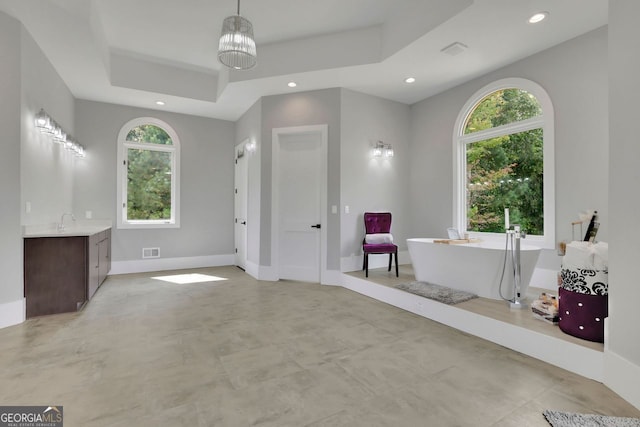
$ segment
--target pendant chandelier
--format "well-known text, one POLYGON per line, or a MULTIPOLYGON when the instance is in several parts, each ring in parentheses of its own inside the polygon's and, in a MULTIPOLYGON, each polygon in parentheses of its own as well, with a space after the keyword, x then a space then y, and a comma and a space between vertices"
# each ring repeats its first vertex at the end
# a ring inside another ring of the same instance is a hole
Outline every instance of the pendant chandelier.
POLYGON ((255 66, 257 57, 252 25, 250 21, 240 15, 240 0, 238 0, 237 9, 237 15, 233 15, 224 19, 222 29, 221 36, 219 41, 218 58, 221 63, 230 68, 241 70, 249 69, 255 66))

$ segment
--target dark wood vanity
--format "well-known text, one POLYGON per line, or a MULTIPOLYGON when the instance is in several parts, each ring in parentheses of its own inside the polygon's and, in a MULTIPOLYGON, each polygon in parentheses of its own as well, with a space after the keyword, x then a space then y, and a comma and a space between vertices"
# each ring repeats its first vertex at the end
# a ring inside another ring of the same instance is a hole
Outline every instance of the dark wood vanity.
POLYGON ((62 235, 24 236, 24 292, 26 300, 26 318, 44 315, 76 311, 82 308, 91 298, 105 279, 111 267, 111 227, 102 229, 81 230, 76 233, 72 231, 62 235))

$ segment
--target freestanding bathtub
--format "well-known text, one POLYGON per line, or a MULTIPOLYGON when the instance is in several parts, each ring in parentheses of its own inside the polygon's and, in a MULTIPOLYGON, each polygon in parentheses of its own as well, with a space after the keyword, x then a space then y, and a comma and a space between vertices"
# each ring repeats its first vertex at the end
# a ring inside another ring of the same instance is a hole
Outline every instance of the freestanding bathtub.
MULTIPOLYGON (((407 242, 416 280, 435 284, 474 293, 481 297, 500 299, 499 288, 505 253, 505 242, 485 242, 462 244, 448 244, 434 243, 434 238, 409 238, 407 242)), ((521 295, 524 299, 532 275, 540 253, 540 248, 521 242, 521 295)), ((509 299, 513 297, 513 268, 509 251, 502 287, 504 297, 509 299)))

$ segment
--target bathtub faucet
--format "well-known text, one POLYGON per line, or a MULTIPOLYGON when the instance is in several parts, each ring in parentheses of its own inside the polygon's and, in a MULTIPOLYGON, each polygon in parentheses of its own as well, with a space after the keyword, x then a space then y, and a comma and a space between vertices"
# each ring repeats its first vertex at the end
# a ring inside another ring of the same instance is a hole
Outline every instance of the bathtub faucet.
POLYGON ((526 238, 526 232, 522 230, 521 229, 520 225, 516 224, 510 226, 510 228, 506 230, 507 235, 508 234, 513 234, 516 239, 525 238, 526 238))
POLYGON ((510 308, 516 308, 520 309, 525 307, 521 294, 521 277, 520 240, 526 237, 526 233, 522 231, 520 225, 514 223, 507 231, 507 235, 511 238, 512 248, 511 254, 512 256, 512 263, 514 270, 514 284, 513 299, 510 303, 510 308))

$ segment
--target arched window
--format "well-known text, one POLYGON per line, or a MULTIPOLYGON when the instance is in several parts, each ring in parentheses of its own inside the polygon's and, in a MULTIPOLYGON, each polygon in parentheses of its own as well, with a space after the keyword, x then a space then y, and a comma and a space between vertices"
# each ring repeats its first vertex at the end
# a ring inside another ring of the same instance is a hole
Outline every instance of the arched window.
POLYGON ((166 123, 154 118, 138 118, 125 123, 118 136, 118 186, 117 190, 118 198, 117 220, 118 228, 179 228, 179 157, 180 149, 179 140, 174 130, 166 123))
POLYGON ((501 80, 486 86, 469 99, 458 118, 454 133, 455 176, 454 223, 461 230, 473 233, 505 233, 505 209, 509 209, 509 224, 519 224, 538 245, 549 248, 554 248, 555 218, 554 189, 554 133, 552 104, 545 90, 532 81, 514 78, 501 80))

